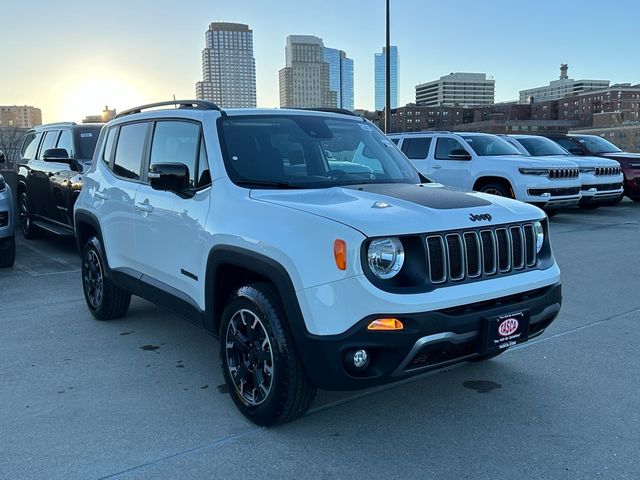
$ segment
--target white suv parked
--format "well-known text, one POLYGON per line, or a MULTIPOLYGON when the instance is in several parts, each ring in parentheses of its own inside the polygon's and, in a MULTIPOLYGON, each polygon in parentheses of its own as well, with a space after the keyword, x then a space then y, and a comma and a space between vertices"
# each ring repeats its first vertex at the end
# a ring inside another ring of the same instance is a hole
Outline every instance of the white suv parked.
POLYGON ((183 316, 221 339, 220 356, 224 377, 241 412, 257 424, 271 425, 297 418, 309 408, 317 387, 342 390, 374 386, 459 361, 487 359, 541 333, 557 316, 561 303, 560 273, 549 242, 547 218, 540 209, 512 200, 479 193, 460 193, 427 181, 376 127, 360 117, 316 111, 247 109, 222 111, 210 102, 187 101, 156 104, 124 112, 104 127, 75 210, 76 239, 82 254, 82 280, 87 306, 96 319, 107 320, 125 315, 132 294, 142 296, 183 316))
POLYGON ((579 177, 581 184, 581 198, 579 204, 580 208, 596 208, 602 205, 612 205, 618 203, 623 195, 623 175, 620 165, 617 161, 605 158, 573 155, 551 139, 539 136, 529 135, 511 135, 503 137, 517 148, 524 154, 546 159, 553 162, 557 160, 569 160, 577 165, 580 173, 579 177))
POLYGON ((556 159, 552 162, 524 155, 508 142, 496 135, 479 133, 421 132, 388 135, 422 173, 435 181, 445 185, 517 199, 537 206, 546 210, 577 205, 581 197, 577 164, 561 159, 556 159))

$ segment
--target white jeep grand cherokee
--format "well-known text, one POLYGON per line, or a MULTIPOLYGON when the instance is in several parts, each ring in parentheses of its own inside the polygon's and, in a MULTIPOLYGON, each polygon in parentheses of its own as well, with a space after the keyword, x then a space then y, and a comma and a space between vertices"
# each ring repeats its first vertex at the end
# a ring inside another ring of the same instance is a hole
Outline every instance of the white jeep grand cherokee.
POLYGON ((546 210, 550 210, 578 205, 581 197, 581 185, 578 168, 576 164, 561 158, 553 159, 553 162, 523 154, 507 141, 495 135, 480 133, 428 132, 393 134, 389 137, 398 145, 421 173, 445 185, 517 199, 537 206, 546 210))
POLYGON ((486 359, 539 334, 557 317, 561 303, 560 273, 549 242, 547 219, 542 211, 524 203, 484 194, 455 192, 426 180, 376 127, 361 118, 344 114, 299 110, 221 110, 207 101, 158 103, 121 113, 104 128, 75 210, 76 239, 82 254, 82 277, 87 306, 95 317, 104 321, 125 315, 132 294, 142 296, 183 316, 219 338, 222 370, 238 409, 260 425, 274 425, 299 417, 310 407, 316 388, 345 389, 368 387, 460 361, 486 359))

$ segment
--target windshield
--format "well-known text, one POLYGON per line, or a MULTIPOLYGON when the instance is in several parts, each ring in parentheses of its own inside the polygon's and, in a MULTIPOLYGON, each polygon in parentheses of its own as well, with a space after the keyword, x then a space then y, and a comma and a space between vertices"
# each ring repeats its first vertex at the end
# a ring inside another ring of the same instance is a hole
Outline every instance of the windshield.
POLYGON ((77 140, 78 150, 77 159, 83 160, 92 159, 101 128, 102 127, 82 127, 77 129, 77 140))
POLYGON ((610 153, 614 153, 623 152, 618 147, 606 140, 600 137, 596 136, 574 136, 583 146, 589 153, 594 154, 610 153))
POLYGON ((496 136, 490 135, 470 135, 461 137, 468 143, 478 156, 491 156, 514 155, 522 155, 515 147, 506 141, 496 136))
POLYGON ((420 177, 413 166, 391 141, 375 127, 361 120, 336 118, 316 115, 262 115, 254 116, 221 117, 218 124, 226 170, 233 182, 244 186, 270 188, 325 188, 342 185, 369 183, 420 183, 420 177))
POLYGON ((552 140, 544 137, 530 137, 522 138, 515 138, 527 151, 532 156, 558 156, 560 155, 565 156, 570 154, 567 151, 552 140))

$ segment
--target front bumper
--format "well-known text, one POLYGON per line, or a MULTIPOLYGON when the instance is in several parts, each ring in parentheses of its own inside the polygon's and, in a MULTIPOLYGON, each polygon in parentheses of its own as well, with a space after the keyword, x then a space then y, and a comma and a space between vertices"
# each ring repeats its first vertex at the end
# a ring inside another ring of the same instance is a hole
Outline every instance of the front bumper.
POLYGON ((308 375, 319 388, 334 390, 348 390, 369 387, 386 383, 421 372, 442 367, 483 355, 483 332, 485 319, 524 310, 530 313, 529 339, 541 334, 553 321, 559 313, 561 305, 561 283, 552 285, 491 300, 428 312, 371 315, 364 318, 347 331, 339 335, 321 336, 307 333, 301 338, 296 339, 308 375), (405 327, 403 331, 393 332, 368 331, 366 326, 374 319, 391 315, 402 321, 405 327), (367 349, 371 361, 365 370, 359 371, 350 370, 345 359, 348 354, 359 349, 367 349))
POLYGON ((529 182, 525 185, 519 186, 516 190, 516 199, 523 201, 544 209, 563 208, 575 206, 579 203, 581 197, 580 182, 577 178, 569 180, 552 180, 544 178, 536 178, 536 183, 529 182))

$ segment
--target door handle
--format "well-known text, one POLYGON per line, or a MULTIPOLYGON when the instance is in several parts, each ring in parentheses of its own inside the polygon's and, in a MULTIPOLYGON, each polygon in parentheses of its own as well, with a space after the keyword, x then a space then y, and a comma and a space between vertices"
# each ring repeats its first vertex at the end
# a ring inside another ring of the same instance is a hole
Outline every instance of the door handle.
POLYGON ((443 167, 440 165, 432 165, 432 169, 439 169, 443 167))
POLYGON ((95 196, 100 199, 103 200, 107 200, 109 199, 109 195, 105 193, 98 191, 96 193, 95 191, 95 196))
POLYGON ((135 206, 136 210, 137 210, 144 213, 151 213, 153 210, 153 206, 147 203, 142 203, 138 202, 135 206))

